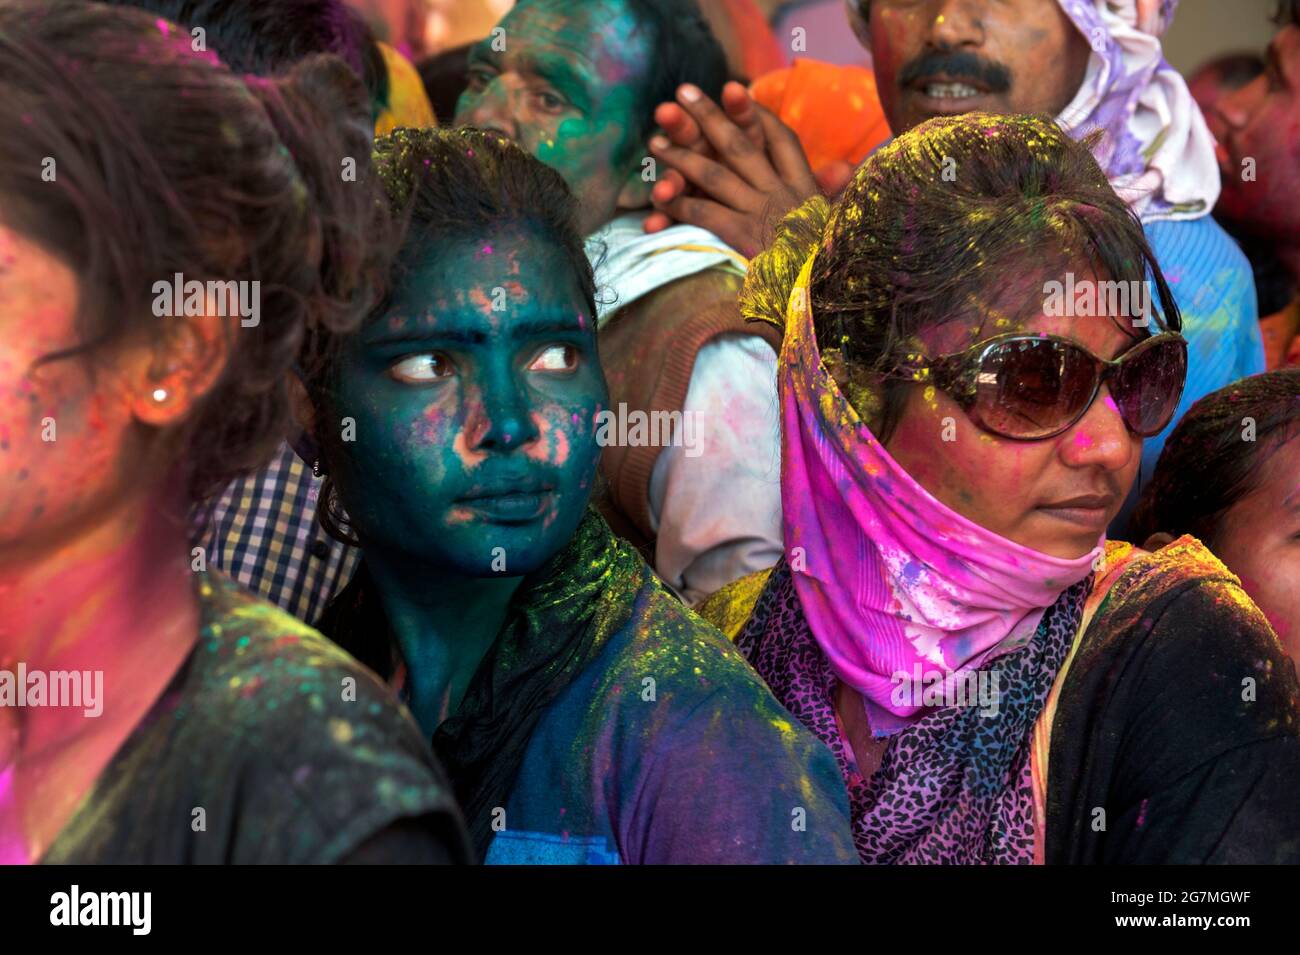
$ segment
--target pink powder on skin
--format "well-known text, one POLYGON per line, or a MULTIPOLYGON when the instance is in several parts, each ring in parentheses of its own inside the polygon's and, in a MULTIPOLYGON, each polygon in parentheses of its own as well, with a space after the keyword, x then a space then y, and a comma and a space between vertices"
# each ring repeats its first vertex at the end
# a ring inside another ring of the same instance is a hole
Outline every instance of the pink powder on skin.
POLYGON ((469 301, 473 304, 474 308, 490 316, 494 314, 492 297, 488 291, 477 287, 470 290, 469 295, 469 301))
POLYGON ((558 424, 564 419, 558 418, 554 422, 549 414, 533 414, 532 419, 539 435, 538 440, 530 445, 525 452, 528 457, 535 460, 561 466, 567 462, 571 450, 567 432, 558 424))
MULTIPOLYGON (((457 433, 453 442, 453 451, 461 461, 467 470, 478 465, 486 458, 486 454, 473 450, 468 433, 470 429, 468 426, 457 433)), ((473 442, 477 444, 477 438, 473 442)))

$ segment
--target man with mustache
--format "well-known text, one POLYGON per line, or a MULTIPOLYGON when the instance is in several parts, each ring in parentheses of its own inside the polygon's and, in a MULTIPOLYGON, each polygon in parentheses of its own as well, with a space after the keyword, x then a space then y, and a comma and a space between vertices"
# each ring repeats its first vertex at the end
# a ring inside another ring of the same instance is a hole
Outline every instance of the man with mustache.
MULTIPOLYGON (((1220 193, 1213 140, 1183 80, 1162 58, 1158 38, 1173 17, 1175 0, 846 0, 851 24, 873 56, 881 102, 895 135, 931 117, 968 112, 1048 113, 1072 136, 1101 135, 1093 149, 1114 187, 1140 218, 1182 310, 1190 354, 1188 379, 1178 416, 1199 397, 1264 367, 1253 283, 1246 257, 1209 215, 1220 193)), ((677 103, 661 105, 655 116, 671 140, 651 141, 652 154, 675 169, 656 189, 653 199, 661 215, 647 221, 648 230, 660 229, 670 218, 707 227, 749 255, 762 248, 779 218, 813 193, 815 187, 797 139, 735 84, 724 89, 721 109, 694 90, 679 90, 677 103)), ((1150 475, 1168 430, 1145 442, 1142 474, 1150 475)))

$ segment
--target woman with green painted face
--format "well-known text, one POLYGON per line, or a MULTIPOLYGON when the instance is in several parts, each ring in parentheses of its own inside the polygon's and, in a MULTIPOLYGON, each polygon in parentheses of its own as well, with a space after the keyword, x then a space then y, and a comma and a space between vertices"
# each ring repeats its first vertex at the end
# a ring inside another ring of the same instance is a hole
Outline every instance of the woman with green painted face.
POLYGON ((395 211, 408 221, 388 296, 357 334, 315 339, 306 366, 326 369, 305 384, 304 418, 320 449, 319 469, 327 474, 326 527, 363 547, 363 568, 322 619, 321 628, 397 687, 447 765, 480 854, 490 863, 852 862, 846 797, 829 752, 791 718, 722 636, 674 599, 631 546, 616 537, 589 505, 599 454, 596 421, 609 398, 596 351, 594 285, 570 194, 559 175, 496 134, 467 130, 398 130, 376 146, 376 161, 395 211))

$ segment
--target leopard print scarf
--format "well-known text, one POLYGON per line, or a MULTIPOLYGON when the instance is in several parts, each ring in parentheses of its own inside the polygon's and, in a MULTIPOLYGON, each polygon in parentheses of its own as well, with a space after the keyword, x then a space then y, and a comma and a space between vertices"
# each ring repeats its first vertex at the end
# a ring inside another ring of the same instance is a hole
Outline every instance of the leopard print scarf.
POLYGON ((865 864, 1028 864, 1034 861, 1035 826, 1030 761, 1032 730, 1081 622, 1084 602, 1092 585, 1092 576, 1070 588, 1048 609, 1032 639, 1024 646, 995 659, 999 695, 996 715, 984 716, 976 705, 937 708, 890 738, 879 769, 867 779, 859 774, 852 752, 838 729, 833 702, 838 680, 804 619, 788 565, 783 560, 774 570, 736 644, 783 705, 833 751, 848 786, 856 847, 865 864))

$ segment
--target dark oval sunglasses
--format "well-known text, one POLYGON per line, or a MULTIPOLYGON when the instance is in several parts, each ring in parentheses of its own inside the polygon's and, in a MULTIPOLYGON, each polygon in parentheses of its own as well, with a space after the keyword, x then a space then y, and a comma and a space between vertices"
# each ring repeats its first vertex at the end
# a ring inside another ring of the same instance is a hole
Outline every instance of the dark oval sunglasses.
POLYGON ((1187 371, 1187 341, 1177 332, 1165 332, 1146 339, 1114 360, 1100 359, 1075 341, 1057 336, 1011 333, 985 340, 963 351, 941 356, 911 370, 924 372, 928 366, 934 384, 960 404, 973 422, 988 432, 1013 440, 1042 440, 1066 432, 1088 412, 1104 384, 1109 384, 1112 396, 1128 429, 1144 438, 1157 434, 1169 424, 1181 398, 1187 371))

